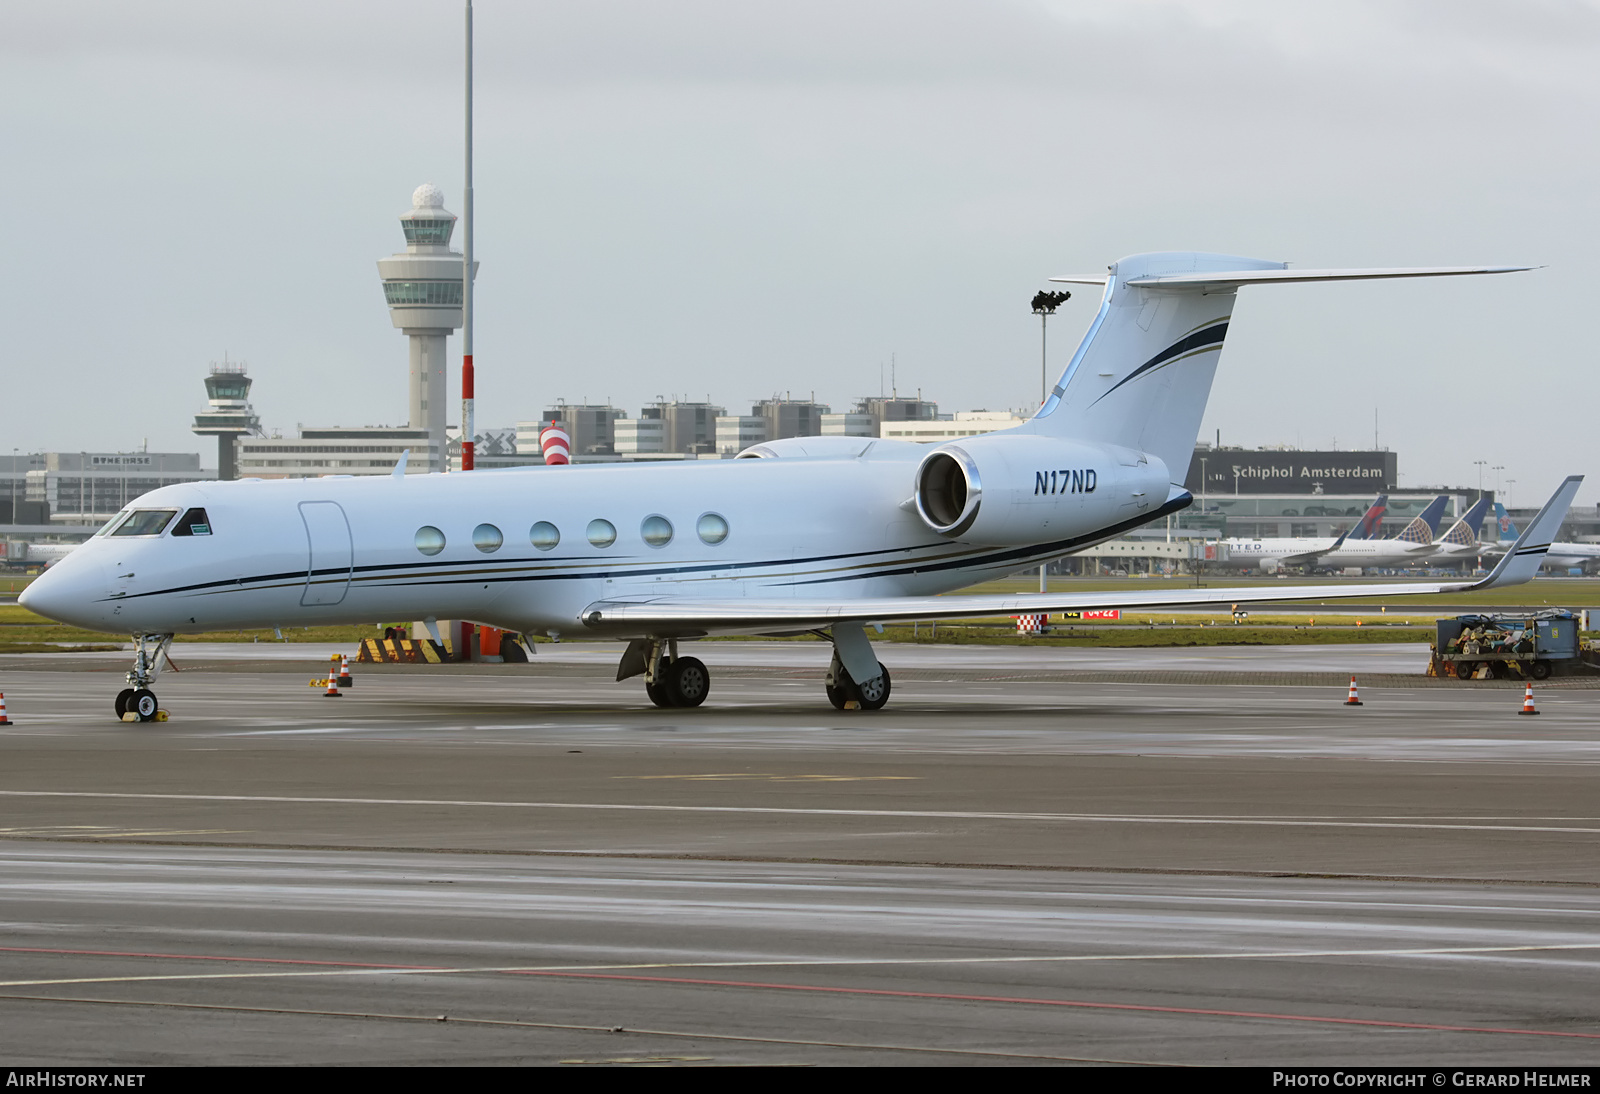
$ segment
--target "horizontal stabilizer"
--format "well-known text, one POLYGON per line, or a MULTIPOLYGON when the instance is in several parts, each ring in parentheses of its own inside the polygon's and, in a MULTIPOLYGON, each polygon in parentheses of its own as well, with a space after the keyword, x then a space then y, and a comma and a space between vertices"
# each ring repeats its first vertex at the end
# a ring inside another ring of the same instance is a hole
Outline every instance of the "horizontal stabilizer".
POLYGON ((1126 283, 1132 287, 1152 288, 1157 287, 1234 286, 1261 283, 1292 283, 1425 277, 1521 272, 1537 268, 1532 266, 1464 266, 1458 267, 1298 270, 1292 269, 1268 269, 1153 275, 1131 279, 1126 283))

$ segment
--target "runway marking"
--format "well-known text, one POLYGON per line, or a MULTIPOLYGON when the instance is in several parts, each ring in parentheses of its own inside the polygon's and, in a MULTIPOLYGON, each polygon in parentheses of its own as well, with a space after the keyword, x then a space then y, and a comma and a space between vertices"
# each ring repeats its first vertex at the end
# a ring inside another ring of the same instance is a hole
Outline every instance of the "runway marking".
POLYGON ((1016 996, 1003 996, 753 981, 716 980, 700 978, 630 975, 569 968, 457 968, 421 969, 402 967, 389 969, 357 969, 275 973, 211 974, 42 980, 0 981, 0 987, 51 986, 75 984, 370 975, 380 972, 387 975, 415 975, 505 973, 560 979, 575 979, 761 989, 826 994, 968 1002, 1211 1017, 1227 1017, 1303 1023, 1341 1025, 1383 1029, 1515 1035, 1600 1040, 1600 1033, 1407 1022, 1390 1020, 1138 1004, 1016 996))
POLYGON ((316 968, 258 972, 179 973, 30 979, 0 981, 2 988, 55 986, 73 984, 272 979, 374 975, 599 975, 659 969, 921 967, 1164 961, 1271 960, 1370 957, 1480 956, 1485 955, 1600 950, 1600 942, 1451 947, 1431 947, 1127 954, 1076 954, 926 958, 805 958, 765 960, 652 962, 561 965, 456 966, 367 963, 264 957, 243 957, 0 946, 0 952, 74 956, 103 956, 220 963, 281 964, 316 968))
POLYGON ((244 1013, 348 1018, 471 1025, 572 1031, 734 1042, 935 1054, 1143 1066, 1178 1067, 1190 1065, 1156 1062, 992 1050, 784 1038, 633 1027, 601 1026, 499 1019, 352 1011, 315 1010, 153 1000, 137 1000, 8 994, 0 998, 23 1001, 147 1007, 244 1013))
POLYGON ((1458 824, 1378 820, 1332 820, 1323 818, 1163 815, 1077 814, 1068 813, 845 809, 765 806, 734 806, 408 799, 251 795, 221 795, 114 792, 0 790, 0 797, 28 797, 290 804, 369 805, 469 808, 494 808, 722 814, 758 814, 862 817, 896 819, 932 819, 1101 823, 1436 830, 1467 832, 1505 831, 1574 834, 1600 834, 1600 828, 1563 825, 1497 824, 1476 823, 1458 824))
POLYGON ((1361 1026, 1375 1028, 1450 1032, 1493 1033, 1580 1039, 1600 1039, 1600 1033, 1590 1033, 1503 1027, 1481 1027, 1266 1012, 1259 1012, 1023 997, 990 996, 952 993, 919 992, 904 990, 755 982, 705 980, 700 979, 550 972, 537 974, 545 976, 651 982, 723 987, 741 987, 832 994, 995 1003, 1080 1009, 1263 1019, 1277 1021, 1361 1026))
POLYGON ((10 835, 23 836, 61 836, 74 835, 98 838, 110 838, 161 837, 224 834, 247 834, 250 830, 201 829, 191 830, 169 829, 138 830, 118 828, 113 826, 75 825, 54 825, 50 826, 39 826, 0 828, 0 836, 10 835))
POLYGON ((874 781, 918 781, 923 777, 886 775, 876 776, 858 776, 815 774, 785 775, 769 773, 709 773, 704 774, 612 776, 616 780, 671 780, 724 782, 733 781, 758 781, 795 782, 816 781, 839 782, 874 781))

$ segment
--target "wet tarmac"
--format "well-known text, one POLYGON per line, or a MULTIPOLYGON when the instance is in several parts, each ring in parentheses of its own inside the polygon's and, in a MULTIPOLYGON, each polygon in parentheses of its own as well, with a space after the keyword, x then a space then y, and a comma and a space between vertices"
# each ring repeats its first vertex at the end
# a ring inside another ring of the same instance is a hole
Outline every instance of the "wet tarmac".
POLYGON ((0 727, 0 1025, 14 1064, 305 1063, 960 1063, 1547 1064, 1591 1062, 1600 1046, 1600 794, 1600 726, 1587 682, 1538 690, 1539 718, 1520 717, 1520 688, 1397 680, 1415 647, 1057 651, 887 646, 896 693, 881 713, 835 712, 820 694, 821 644, 707 643, 695 650, 717 674, 705 708, 659 712, 636 685, 604 678, 615 648, 541 647, 538 666, 362 669, 337 701, 306 684, 323 651, 249 659, 190 649, 156 687, 172 721, 130 726, 110 715, 120 660, 0 657, 0 681, 14 725, 0 727), (1253 683, 1267 672, 1345 673, 1353 654, 1388 657, 1356 709, 1340 687, 1253 683), (1159 653, 1199 653, 1219 683, 1171 682, 1159 653), (1136 674, 1144 681, 1083 679, 1091 672, 1136 674))

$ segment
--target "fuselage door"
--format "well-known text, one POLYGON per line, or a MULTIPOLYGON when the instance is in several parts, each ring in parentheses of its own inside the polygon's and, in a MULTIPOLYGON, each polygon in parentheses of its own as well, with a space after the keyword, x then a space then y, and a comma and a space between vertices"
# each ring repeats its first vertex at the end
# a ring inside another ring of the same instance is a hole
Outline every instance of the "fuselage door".
POLYGON ((334 501, 307 501, 298 504, 306 532, 308 545, 308 575, 300 602, 303 606, 334 605, 341 603, 348 591, 353 561, 353 545, 349 524, 341 506, 334 501))

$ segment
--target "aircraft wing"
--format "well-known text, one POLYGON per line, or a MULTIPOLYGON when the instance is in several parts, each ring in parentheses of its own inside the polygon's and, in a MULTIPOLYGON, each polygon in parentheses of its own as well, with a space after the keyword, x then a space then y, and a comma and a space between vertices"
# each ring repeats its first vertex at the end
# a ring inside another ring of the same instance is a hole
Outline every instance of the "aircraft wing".
POLYGON ((1241 603, 1265 603, 1383 596, 1392 597, 1474 591, 1527 582, 1537 571, 1581 483, 1581 475, 1567 478, 1491 573, 1481 580, 1425 583, 1308 585, 1279 588, 1255 587, 1132 590, 1111 592, 1009 595, 866 598, 837 603, 791 599, 708 599, 669 597, 605 600, 592 603, 580 614, 580 622, 591 630, 629 632, 651 631, 682 635, 818 629, 841 623, 886 623, 1100 609, 1147 609, 1241 603))
POLYGON ((1328 547, 1280 557, 1280 564, 1284 563, 1298 565, 1312 563, 1330 553, 1337 551, 1345 542, 1350 532, 1347 530, 1339 535, 1328 547))

